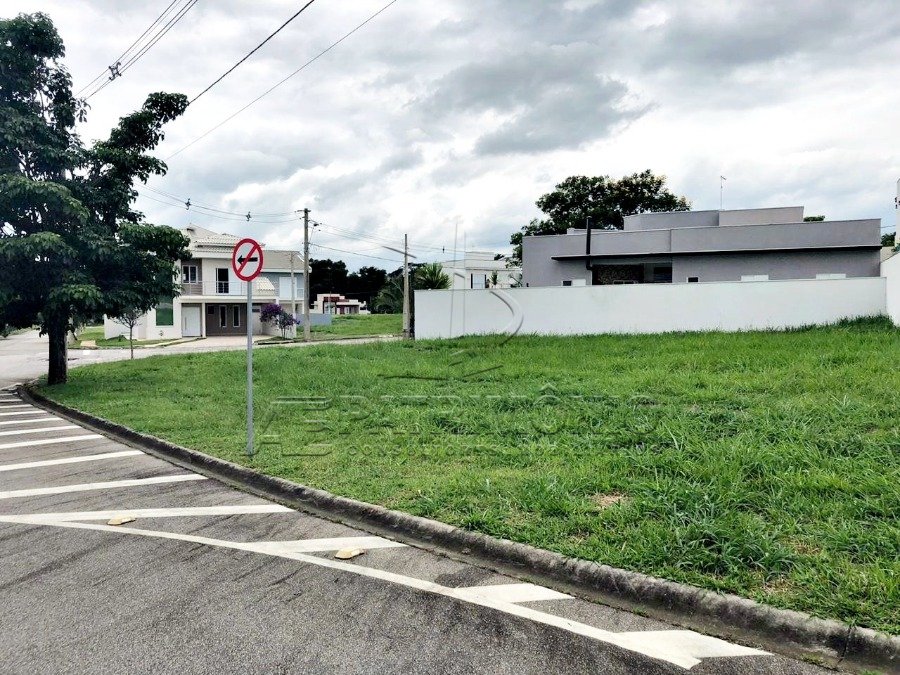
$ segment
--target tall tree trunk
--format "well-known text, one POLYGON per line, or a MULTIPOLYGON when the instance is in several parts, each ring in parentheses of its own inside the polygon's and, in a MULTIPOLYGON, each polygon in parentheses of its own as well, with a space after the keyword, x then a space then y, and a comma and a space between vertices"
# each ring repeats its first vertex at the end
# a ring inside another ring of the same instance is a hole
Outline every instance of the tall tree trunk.
POLYGON ((49 385, 62 384, 67 381, 67 319, 53 319, 48 323, 49 355, 48 377, 47 381, 49 385))
POLYGON ((129 333, 130 355, 130 359, 133 360, 134 356, 134 336, 133 338, 134 323, 131 323, 129 327, 129 333))

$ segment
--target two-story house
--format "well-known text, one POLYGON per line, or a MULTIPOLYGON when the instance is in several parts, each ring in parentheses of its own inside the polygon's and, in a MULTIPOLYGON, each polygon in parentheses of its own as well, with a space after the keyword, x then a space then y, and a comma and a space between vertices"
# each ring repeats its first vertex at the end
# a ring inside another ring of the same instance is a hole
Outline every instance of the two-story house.
MULTIPOLYGON (((192 225, 181 231, 190 241, 191 258, 180 263, 177 270, 181 284, 181 294, 171 300, 165 299, 141 318, 133 333, 136 339, 170 339, 245 334, 248 320, 246 302, 247 284, 236 277, 231 267, 231 254, 240 237, 192 225)), ((264 248, 264 266, 261 274, 253 283, 253 306, 251 320, 254 334, 262 334, 266 329, 259 320, 260 309, 264 304, 279 303, 289 311, 295 306, 297 315, 301 313, 304 283, 302 255, 295 251, 272 250, 264 248)), ((107 317, 105 321, 105 336, 109 338, 128 333, 128 329, 120 323, 107 317)))

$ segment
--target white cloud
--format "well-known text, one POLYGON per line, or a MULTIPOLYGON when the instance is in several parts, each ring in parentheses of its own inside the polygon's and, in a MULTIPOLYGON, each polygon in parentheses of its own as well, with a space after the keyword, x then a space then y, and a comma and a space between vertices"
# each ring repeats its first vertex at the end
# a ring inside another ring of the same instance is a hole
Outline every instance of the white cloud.
MULTIPOLYGON (((569 174, 621 174, 647 169, 668 175, 672 187, 703 209, 718 206, 718 174, 727 174, 726 207, 801 203, 830 217, 881 217, 893 225, 894 183, 900 172, 895 110, 900 109, 900 17, 889 0, 838 2, 627 0, 548 2, 541 0, 437 0, 427 3, 400 0, 380 17, 238 117, 172 159, 169 176, 151 181, 153 186, 199 203, 237 212, 289 212, 309 205, 316 220, 374 239, 400 241, 406 231, 414 244, 452 247, 456 225, 471 247, 503 249, 513 231, 538 214, 533 202, 569 174)), ((91 100, 90 119, 80 133, 87 140, 103 137, 119 117, 139 107, 148 92, 163 90, 195 95, 297 9, 286 0, 200 2, 146 57, 91 100)), ((292 71, 383 5, 386 0, 359 0, 353 3, 316 3, 268 45, 171 124, 158 154, 165 157, 187 144, 292 71)), ((67 62, 77 87, 93 78, 149 24, 163 7, 156 3, 125 3, 108 0, 42 0, 39 8, 54 19, 68 47, 67 62)), ((189 221, 286 245, 300 242, 297 224, 211 219, 197 212, 142 199, 138 204, 151 221, 183 226, 189 221)), ((318 244, 394 259, 375 242, 354 240, 324 226, 314 233, 318 244)), ((3 14, 37 10, 34 0, 6 0, 3 14)), ((350 265, 393 263, 343 255, 350 265)))

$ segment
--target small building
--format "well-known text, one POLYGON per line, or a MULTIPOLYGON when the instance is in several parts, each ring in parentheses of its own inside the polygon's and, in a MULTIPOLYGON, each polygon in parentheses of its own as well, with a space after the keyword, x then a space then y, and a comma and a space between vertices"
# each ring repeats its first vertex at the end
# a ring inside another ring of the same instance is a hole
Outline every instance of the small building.
MULTIPOLYGON (((135 339, 170 339, 230 335, 245 335, 247 324, 246 283, 237 278, 231 266, 231 257, 234 246, 240 241, 239 237, 192 225, 181 231, 190 241, 191 259, 179 262, 176 272, 181 281, 181 294, 171 299, 165 299, 141 318, 134 332, 135 339)), ((263 326, 259 318, 260 309, 264 304, 278 303, 290 311, 293 300, 298 304, 297 312, 301 314, 304 282, 302 256, 296 251, 269 250, 264 247, 264 265, 261 273, 253 283, 252 325, 254 335, 275 331, 271 327, 263 326)), ((128 328, 107 316, 104 321, 104 336, 110 338, 128 334, 128 328)))
POLYGON ((443 271, 451 278, 451 288, 460 289, 509 288, 518 285, 521 279, 522 268, 508 265, 506 258, 492 252, 472 251, 466 252, 464 258, 449 261, 442 264, 443 271))
POLYGON ((566 234, 523 237, 523 286, 574 286, 618 284, 677 283, 878 277, 880 273, 880 219, 805 222, 802 207, 646 213, 625 217, 623 230, 570 229, 566 234))
POLYGON ((323 294, 318 294, 310 312, 315 314, 336 315, 346 315, 369 314, 366 303, 356 299, 348 299, 344 296, 337 293, 327 293, 323 294))

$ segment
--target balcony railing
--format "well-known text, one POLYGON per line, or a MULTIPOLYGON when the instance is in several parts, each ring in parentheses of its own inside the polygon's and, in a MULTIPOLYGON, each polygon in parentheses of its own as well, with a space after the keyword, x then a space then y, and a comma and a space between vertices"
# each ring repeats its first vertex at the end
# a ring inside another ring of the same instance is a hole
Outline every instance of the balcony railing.
MULTIPOLYGON (((247 290, 247 283, 238 281, 199 281, 197 282, 184 282, 181 284, 182 292, 182 296, 246 296, 247 290)), ((253 281, 253 291, 254 295, 260 295, 260 287, 258 281, 253 281)), ((263 292, 272 295, 271 288, 267 287, 263 292)))

